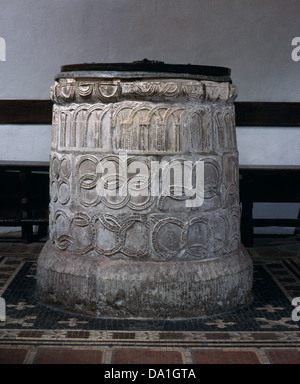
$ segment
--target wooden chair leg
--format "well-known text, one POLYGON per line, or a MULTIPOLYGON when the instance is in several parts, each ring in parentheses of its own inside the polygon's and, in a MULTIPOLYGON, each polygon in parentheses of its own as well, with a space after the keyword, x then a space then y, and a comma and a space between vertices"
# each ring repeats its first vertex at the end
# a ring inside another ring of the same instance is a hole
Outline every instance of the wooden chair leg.
POLYGON ((252 224, 253 216, 253 203, 251 202, 243 202, 242 206, 241 225, 241 240, 242 244, 246 247, 253 247, 253 222, 252 224))
POLYGON ((33 239, 33 228, 32 224, 23 224, 22 227, 22 243, 27 244, 32 243, 33 239))

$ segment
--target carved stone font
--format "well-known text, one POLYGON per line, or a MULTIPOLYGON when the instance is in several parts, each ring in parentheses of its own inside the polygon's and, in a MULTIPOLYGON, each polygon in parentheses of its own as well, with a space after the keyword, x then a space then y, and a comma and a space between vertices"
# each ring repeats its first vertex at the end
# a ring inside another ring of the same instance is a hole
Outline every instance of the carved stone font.
POLYGON ((234 309, 250 302, 252 282, 252 263, 240 240, 240 228, 238 162, 233 101, 237 94, 237 88, 228 81, 201 80, 196 76, 183 77, 149 74, 125 76, 121 72, 110 75, 99 72, 96 77, 80 72, 69 77, 59 75, 51 89, 53 107, 52 142, 50 162, 50 194, 49 239, 38 259, 37 294, 41 301, 58 308, 99 317, 169 318, 205 316, 234 309))

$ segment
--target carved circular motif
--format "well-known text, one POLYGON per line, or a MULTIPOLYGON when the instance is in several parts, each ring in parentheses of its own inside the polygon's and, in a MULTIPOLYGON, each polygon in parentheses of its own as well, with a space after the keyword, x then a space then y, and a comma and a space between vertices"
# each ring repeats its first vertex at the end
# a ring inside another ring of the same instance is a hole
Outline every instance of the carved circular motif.
POLYGON ((178 255, 183 251, 186 244, 187 238, 187 225, 177 218, 173 217, 168 217, 158 221, 155 225, 152 232, 152 243, 155 250, 164 260, 166 260, 178 255))
POLYGON ((67 204, 70 199, 71 195, 69 178, 71 174, 71 168, 70 159, 66 156, 58 157, 57 155, 53 155, 51 159, 50 166, 50 180, 51 178, 50 186, 51 198, 53 202, 59 202, 64 205, 67 204))

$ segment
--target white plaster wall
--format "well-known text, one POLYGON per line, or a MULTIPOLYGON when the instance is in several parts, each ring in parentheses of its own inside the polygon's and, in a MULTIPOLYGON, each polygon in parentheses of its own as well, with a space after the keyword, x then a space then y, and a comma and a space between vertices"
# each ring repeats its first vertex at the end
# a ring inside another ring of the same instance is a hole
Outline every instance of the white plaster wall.
MULTIPOLYGON (((145 58, 172 63, 226 66, 231 68, 233 82, 239 86, 238 101, 300 101, 300 61, 294 62, 291 57, 293 38, 299 35, 300 0, 50 0, 0 0, 0 36, 6 41, 6 61, 0 61, 0 99, 44 99, 49 97, 49 89, 55 74, 59 72, 61 65, 88 62, 129 62, 145 58)), ((300 164, 300 130, 292 128, 238 128, 237 132, 240 164, 300 164)), ((18 126, 0 125, 0 160, 49 160, 51 130, 49 126, 18 126)))
POLYGON ((260 127, 237 127, 237 141, 239 153, 239 160, 240 164, 263 165, 300 165, 300 128, 290 127, 270 127, 266 128, 260 127))
POLYGON ((0 98, 48 98, 50 84, 62 64, 89 62, 128 62, 145 58, 160 60, 170 63, 184 63, 227 66, 231 68, 233 81, 239 86, 239 101, 300 101, 300 62, 294 62, 291 58, 293 37, 300 35, 299 28, 300 0, 50 0, 0 0, 0 36, 6 39, 6 62, 0 62, 0 98))
POLYGON ((49 158, 51 146, 51 125, 0 125, 1 138, 0 139, 0 160, 38 161, 49 161, 49 158))

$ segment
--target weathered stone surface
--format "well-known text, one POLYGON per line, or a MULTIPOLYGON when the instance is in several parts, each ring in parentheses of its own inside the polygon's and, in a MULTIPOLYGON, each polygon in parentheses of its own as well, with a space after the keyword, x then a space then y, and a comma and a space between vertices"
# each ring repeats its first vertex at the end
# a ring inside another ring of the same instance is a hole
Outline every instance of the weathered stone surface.
POLYGON ((41 301, 68 310, 98 316, 123 317, 198 317, 236 308, 250 301, 252 282, 252 265, 249 257, 240 242, 239 216, 238 163, 233 102, 237 93, 236 87, 229 83, 180 78, 132 79, 123 78, 120 72, 119 78, 107 79, 98 74, 97 78, 60 78, 51 89, 51 96, 54 102, 50 178, 51 191, 50 214, 50 237, 38 260, 37 293, 41 301), (171 187, 167 195, 162 188, 166 180, 172 180, 171 169, 175 161, 183 166, 189 162, 195 179, 195 163, 204 163, 204 204, 187 204, 196 197, 184 193, 179 197, 171 187), (119 195, 124 185, 121 177, 118 181, 118 196, 99 195, 99 181, 103 175, 99 170, 99 162, 103 168, 112 163, 118 171, 124 166, 130 177, 140 177, 140 187, 147 193, 139 196, 129 194, 119 195), (158 181, 158 194, 150 194, 154 175, 158 181), (152 163, 159 164, 161 170, 154 167, 152 163), (140 167, 147 176, 143 178, 140 167))
POLYGON ((231 253, 219 258, 202 261, 171 261, 159 262, 151 261, 107 260, 75 255, 66 251, 59 251, 48 243, 44 248, 39 261, 39 298, 43 301, 59 308, 71 310, 75 312, 101 317, 168 318, 196 317, 209 315, 237 308, 248 303, 251 298, 252 276, 252 265, 248 255, 242 246, 231 253))

